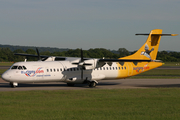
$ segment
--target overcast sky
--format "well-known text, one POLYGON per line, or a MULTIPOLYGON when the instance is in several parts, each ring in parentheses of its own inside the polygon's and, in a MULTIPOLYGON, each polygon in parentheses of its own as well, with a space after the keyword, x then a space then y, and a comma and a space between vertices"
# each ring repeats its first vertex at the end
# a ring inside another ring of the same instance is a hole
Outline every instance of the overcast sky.
MULTIPOLYGON (((28 46, 47 47, 68 48, 72 49, 81 48, 87 50, 91 48, 102 48, 114 50, 121 48, 125 48, 130 51, 138 50, 143 45, 147 38, 147 36, 135 36, 136 33, 149 33, 153 29, 163 29, 163 33, 173 33, 180 34, 180 0, 110 0, 0 0, 0 44, 19 45, 28 46)), ((159 51, 166 50, 180 51, 180 36, 173 37, 162 37, 159 51)))

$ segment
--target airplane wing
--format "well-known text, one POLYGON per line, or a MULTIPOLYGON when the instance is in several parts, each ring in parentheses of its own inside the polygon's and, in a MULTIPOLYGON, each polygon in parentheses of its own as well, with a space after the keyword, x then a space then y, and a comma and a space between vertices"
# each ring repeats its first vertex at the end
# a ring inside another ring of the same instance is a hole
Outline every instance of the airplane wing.
MULTIPOLYGON (((28 54, 18 53, 14 53, 14 55, 24 56, 31 57, 38 57, 38 55, 28 54)), ((45 56, 41 55, 41 58, 45 58, 49 56, 45 56)))
MULTIPOLYGON (((42 61, 44 61, 50 57, 54 57, 52 56, 41 55, 39 56, 40 55, 27 54, 20 53, 16 53, 13 55, 17 55, 29 57, 35 57, 40 58, 38 57, 42 58, 42 61)), ((55 61, 62 61, 66 60, 66 57, 55 57, 55 61)))

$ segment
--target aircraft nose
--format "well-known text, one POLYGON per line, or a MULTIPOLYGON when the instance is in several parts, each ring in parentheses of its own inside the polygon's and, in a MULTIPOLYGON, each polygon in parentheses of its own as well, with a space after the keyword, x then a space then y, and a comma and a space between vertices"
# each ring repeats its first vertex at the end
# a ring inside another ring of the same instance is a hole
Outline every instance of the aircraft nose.
POLYGON ((8 79, 11 77, 6 73, 7 72, 3 73, 1 77, 2 77, 3 80, 8 81, 8 79))

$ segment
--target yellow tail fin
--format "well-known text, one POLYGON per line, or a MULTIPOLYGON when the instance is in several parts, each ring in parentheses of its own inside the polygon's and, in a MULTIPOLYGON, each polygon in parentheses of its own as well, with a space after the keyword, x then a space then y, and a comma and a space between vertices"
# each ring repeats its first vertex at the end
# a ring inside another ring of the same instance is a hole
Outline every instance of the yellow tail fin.
POLYGON ((149 35, 146 42, 145 43, 137 52, 132 55, 121 58, 119 59, 130 59, 145 60, 156 60, 158 50, 161 38, 161 36, 175 36, 178 34, 162 34, 162 30, 160 29, 156 29, 152 30, 149 34, 135 34, 138 35, 149 35))

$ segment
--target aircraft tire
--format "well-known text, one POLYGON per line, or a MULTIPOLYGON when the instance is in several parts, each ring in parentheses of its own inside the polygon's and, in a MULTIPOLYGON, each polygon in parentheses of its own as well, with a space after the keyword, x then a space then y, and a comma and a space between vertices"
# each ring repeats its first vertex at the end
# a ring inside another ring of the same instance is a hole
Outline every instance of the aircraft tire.
POLYGON ((68 86, 74 86, 74 84, 72 83, 67 83, 68 86))
POLYGON ((89 87, 96 87, 96 84, 98 84, 94 81, 93 81, 89 83, 89 87))

